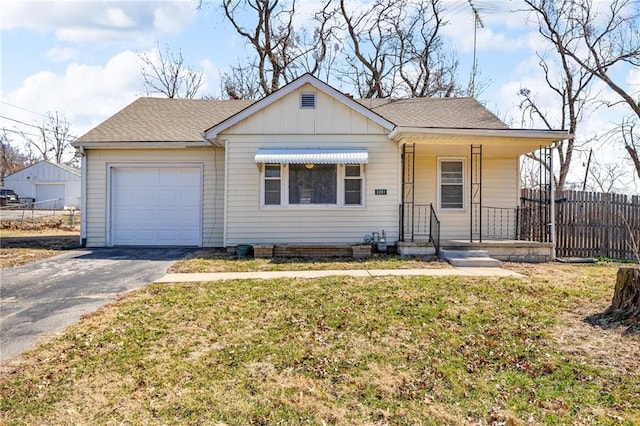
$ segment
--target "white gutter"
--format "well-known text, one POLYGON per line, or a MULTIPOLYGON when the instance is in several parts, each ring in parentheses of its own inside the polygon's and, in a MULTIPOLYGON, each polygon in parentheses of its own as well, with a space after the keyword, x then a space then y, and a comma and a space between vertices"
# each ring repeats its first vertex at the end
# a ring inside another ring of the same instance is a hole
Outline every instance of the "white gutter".
POLYGON ((441 136, 450 137, 455 136, 468 137, 516 138, 533 139, 541 139, 551 142, 568 139, 574 136, 566 131, 556 130, 547 130, 509 129, 470 129, 448 128, 433 128, 411 127, 397 127, 389 133, 388 138, 393 140, 397 140, 404 137, 441 136))
POLYGON ((136 148, 184 148, 208 146, 209 142, 205 140, 198 141, 138 141, 134 142, 128 141, 118 141, 96 142, 84 142, 74 143, 73 146, 79 148, 121 149, 136 148))

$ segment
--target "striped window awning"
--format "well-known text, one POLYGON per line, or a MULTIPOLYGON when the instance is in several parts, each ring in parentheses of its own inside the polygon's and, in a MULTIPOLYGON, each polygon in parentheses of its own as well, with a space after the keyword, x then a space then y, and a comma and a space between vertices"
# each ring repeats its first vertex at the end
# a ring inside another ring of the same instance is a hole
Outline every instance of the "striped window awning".
POLYGON ((255 155, 255 163, 265 163, 312 164, 368 164, 368 151, 364 148, 283 148, 260 148, 255 155))

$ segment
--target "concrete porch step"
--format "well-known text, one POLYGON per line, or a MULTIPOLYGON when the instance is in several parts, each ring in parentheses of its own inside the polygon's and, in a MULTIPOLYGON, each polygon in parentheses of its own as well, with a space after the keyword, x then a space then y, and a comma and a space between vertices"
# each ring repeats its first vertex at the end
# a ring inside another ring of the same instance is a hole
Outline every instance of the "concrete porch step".
POLYGON ((501 262, 490 257, 487 251, 483 250, 454 250, 442 249, 440 253, 442 257, 454 266, 463 267, 501 267, 501 262))

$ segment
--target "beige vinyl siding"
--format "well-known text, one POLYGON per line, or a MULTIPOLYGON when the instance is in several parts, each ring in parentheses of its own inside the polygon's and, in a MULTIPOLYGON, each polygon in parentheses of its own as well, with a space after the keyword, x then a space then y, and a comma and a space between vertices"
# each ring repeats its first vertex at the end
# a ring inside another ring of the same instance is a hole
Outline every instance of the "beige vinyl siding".
POLYGON ((227 148, 228 174, 227 178, 226 245, 231 246, 243 243, 305 243, 309 244, 340 243, 348 244, 361 242, 365 234, 385 230, 390 240, 397 239, 399 194, 397 182, 399 159, 396 145, 383 136, 349 135, 335 136, 330 137, 306 137, 303 143, 296 137, 286 136, 269 138, 250 136, 229 138, 227 148), (260 207, 260 166, 255 163, 254 156, 258 148, 266 146, 313 147, 367 147, 369 154, 369 163, 365 168, 364 207, 268 206, 260 207), (387 189, 387 195, 374 195, 374 189, 387 189))
POLYGON ((227 195, 225 215, 226 245, 231 246, 243 243, 266 243, 345 244, 362 242, 364 235, 385 230, 390 241, 396 241, 398 234, 398 206, 399 202, 398 181, 400 161, 396 144, 388 139, 383 128, 310 85, 306 85, 230 128, 219 138, 226 139, 227 154, 227 195), (253 159, 258 149, 267 147, 366 148, 369 154, 369 164, 365 166, 364 206, 329 207, 307 206, 261 206, 261 180, 260 168, 253 159), (300 93, 316 93, 316 108, 300 108, 300 93), (387 189, 387 195, 374 195, 374 189, 387 189))
POLYGON ((87 247, 98 247, 107 245, 106 237, 108 228, 107 215, 109 193, 107 187, 109 164, 166 164, 203 165, 203 181, 202 244, 206 247, 222 246, 223 237, 224 175, 224 153, 223 149, 203 148, 191 148, 187 149, 151 149, 147 150, 135 149, 122 150, 108 149, 87 149, 87 198, 86 202, 87 216, 87 227, 86 231, 87 247))
MULTIPOLYGON (((415 204, 433 204, 441 224, 441 240, 468 239, 470 235, 470 180, 471 176, 470 151, 470 143, 466 146, 428 146, 420 145, 416 146, 415 169, 415 204), (438 158, 463 158, 465 163, 464 209, 460 211, 440 209, 438 205, 438 158)), ((498 158, 484 156, 482 167, 482 205, 494 207, 517 207, 519 203, 519 192, 518 157, 498 158)))
POLYGON ((519 162, 519 158, 485 158, 483 161, 483 205, 489 207, 505 207, 512 208, 519 206, 519 189, 520 185, 518 172, 519 162))
POLYGON ((225 135, 307 135, 376 134, 387 134, 383 128, 335 99, 316 89, 307 83, 299 89, 259 111, 225 131, 225 135), (300 93, 316 93, 316 108, 300 108, 300 93))

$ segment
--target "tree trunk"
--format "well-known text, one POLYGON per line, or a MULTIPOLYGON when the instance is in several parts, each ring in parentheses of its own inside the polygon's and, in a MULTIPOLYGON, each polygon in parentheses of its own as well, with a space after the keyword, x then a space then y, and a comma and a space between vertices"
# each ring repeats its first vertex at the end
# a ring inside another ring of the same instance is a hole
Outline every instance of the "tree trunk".
POLYGON ((625 267, 618 270, 614 295, 611 304, 604 314, 613 317, 619 321, 629 321, 633 323, 640 321, 640 268, 636 267, 625 267))

